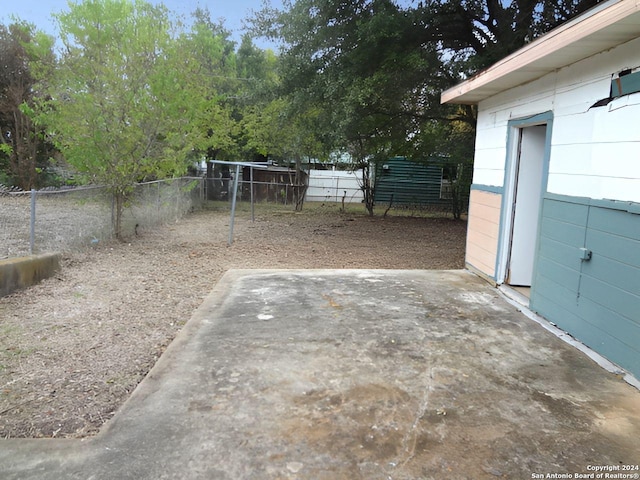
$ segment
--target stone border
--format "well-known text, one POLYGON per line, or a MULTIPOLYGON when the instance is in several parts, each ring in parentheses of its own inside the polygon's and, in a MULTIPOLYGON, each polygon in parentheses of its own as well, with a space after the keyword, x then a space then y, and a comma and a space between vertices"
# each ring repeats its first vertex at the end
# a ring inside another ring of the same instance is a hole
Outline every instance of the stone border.
POLYGON ((30 286, 42 280, 51 276, 60 269, 60 263, 61 255, 57 253, 50 253, 48 254, 34 255, 0 260, 0 297, 6 296, 18 289, 30 286))

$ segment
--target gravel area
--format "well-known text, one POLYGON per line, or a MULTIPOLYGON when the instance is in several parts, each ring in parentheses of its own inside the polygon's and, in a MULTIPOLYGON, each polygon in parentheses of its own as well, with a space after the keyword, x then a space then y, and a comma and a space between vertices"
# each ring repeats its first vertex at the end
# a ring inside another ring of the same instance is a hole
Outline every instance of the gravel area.
POLYGON ((152 229, 142 229, 126 242, 100 243, 82 252, 64 255, 62 272, 38 285, 0 299, 0 437, 81 437, 93 435, 116 411, 142 379, 224 272, 231 268, 372 268, 395 269, 463 269, 466 223, 448 218, 431 218, 396 215, 367 217, 361 205, 344 214, 336 205, 307 205, 303 212, 292 212, 290 208, 258 205, 253 223, 245 206, 241 207, 235 222, 235 242, 228 247, 229 217, 226 208, 212 208, 192 214, 175 223, 152 229))

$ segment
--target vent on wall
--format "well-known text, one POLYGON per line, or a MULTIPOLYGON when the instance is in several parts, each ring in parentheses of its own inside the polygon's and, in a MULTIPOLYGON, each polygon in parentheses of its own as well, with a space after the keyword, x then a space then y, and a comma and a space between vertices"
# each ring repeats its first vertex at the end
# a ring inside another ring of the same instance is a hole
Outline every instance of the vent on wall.
POLYGON ((640 92, 640 69, 636 68, 637 69, 627 69, 613 75, 611 83, 610 97, 613 99, 625 95, 640 92))
POLYGON ((612 75, 609 97, 604 98, 594 103, 590 108, 605 106, 609 104, 613 100, 622 96, 638 92, 640 92, 640 66, 633 69, 626 69, 612 75))

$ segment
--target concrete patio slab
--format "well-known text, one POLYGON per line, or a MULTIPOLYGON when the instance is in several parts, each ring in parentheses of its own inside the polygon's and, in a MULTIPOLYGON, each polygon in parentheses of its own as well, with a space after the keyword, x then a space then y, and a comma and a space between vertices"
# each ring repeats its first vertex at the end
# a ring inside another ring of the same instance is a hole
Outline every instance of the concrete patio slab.
POLYGON ((414 479, 639 478, 640 392, 530 320, 486 283, 467 271, 300 270, 232 270, 226 274, 124 406, 96 437, 84 440, 0 440, 0 479, 414 479), (636 476, 605 478, 597 468, 636 476))

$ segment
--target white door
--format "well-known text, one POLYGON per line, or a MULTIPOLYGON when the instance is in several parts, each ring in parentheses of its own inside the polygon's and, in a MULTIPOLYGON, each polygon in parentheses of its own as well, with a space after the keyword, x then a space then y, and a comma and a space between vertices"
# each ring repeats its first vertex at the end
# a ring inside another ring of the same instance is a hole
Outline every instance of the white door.
POLYGON ((513 220, 507 281, 509 285, 526 286, 531 286, 533 272, 536 242, 538 233, 538 223, 542 192, 542 183, 545 148, 546 125, 539 125, 520 129, 520 137, 519 152, 517 162, 515 201, 513 207, 513 220))

